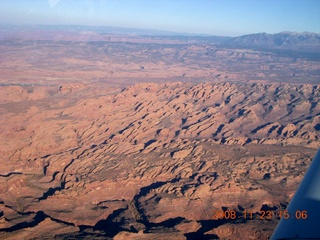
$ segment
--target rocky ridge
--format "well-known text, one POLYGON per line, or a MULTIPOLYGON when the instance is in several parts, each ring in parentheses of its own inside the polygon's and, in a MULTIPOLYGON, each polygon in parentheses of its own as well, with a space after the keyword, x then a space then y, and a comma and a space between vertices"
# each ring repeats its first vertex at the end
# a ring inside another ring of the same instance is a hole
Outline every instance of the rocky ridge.
POLYGON ((264 209, 281 209, 288 203, 319 145, 320 92, 319 86, 313 85, 209 83, 174 83, 166 84, 144 83, 120 89, 103 86, 79 86, 70 92, 70 86, 60 89, 37 87, 28 90, 24 87, 3 86, 1 90, 14 97, 20 91, 20 104, 1 99, 0 138, 1 144, 0 183, 0 237, 5 238, 41 238, 50 236, 62 239, 70 237, 124 239, 129 237, 133 239, 163 238, 190 239, 194 237, 208 239, 218 237, 226 239, 237 232, 243 237, 263 238, 269 236, 277 221, 276 217, 269 221, 259 219, 259 210, 264 209), (246 209, 251 210, 256 218, 252 219, 241 218, 233 221, 224 219, 213 220, 213 211, 222 209, 234 210, 239 214, 246 209), (248 227, 248 231, 240 233, 239 228, 248 227))

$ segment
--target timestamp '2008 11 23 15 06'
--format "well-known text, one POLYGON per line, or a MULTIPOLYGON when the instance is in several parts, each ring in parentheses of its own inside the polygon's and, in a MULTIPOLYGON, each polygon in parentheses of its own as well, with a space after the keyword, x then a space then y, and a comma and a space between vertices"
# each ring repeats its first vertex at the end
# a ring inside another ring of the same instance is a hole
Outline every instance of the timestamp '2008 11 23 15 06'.
POLYGON ((244 210, 240 212, 238 212, 234 210, 214 210, 213 215, 213 219, 217 220, 220 219, 232 220, 241 218, 248 219, 262 219, 269 220, 273 218, 275 215, 275 217, 279 217, 281 219, 290 219, 294 218, 299 220, 303 220, 308 218, 308 214, 306 210, 297 210, 294 212, 288 212, 288 210, 273 211, 269 210, 261 210, 257 213, 255 213, 251 210, 244 210))

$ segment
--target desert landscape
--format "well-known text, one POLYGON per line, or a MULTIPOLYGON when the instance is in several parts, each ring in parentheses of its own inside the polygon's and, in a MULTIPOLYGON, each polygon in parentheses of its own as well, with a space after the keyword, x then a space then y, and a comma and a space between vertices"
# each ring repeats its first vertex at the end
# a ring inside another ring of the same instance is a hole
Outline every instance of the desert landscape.
POLYGON ((59 26, 55 28, 2 28, 0 40, 0 217, 0 239, 248 239, 269 239, 280 218, 276 213, 286 208, 320 146, 320 35, 311 33, 254 34, 240 37, 218 37, 164 36, 113 32, 108 29, 71 28, 59 26), (267 211, 273 211, 273 216, 263 215, 267 211))

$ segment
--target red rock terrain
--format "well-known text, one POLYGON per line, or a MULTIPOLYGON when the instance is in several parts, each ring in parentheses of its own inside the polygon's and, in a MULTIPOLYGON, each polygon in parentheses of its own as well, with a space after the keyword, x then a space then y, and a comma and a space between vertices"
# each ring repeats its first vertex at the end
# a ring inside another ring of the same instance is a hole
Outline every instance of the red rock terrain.
POLYGON ((80 82, 90 84, 97 82, 126 86, 134 83, 145 82, 216 82, 249 82, 274 83, 319 84, 319 60, 320 46, 311 52, 296 51, 261 49, 249 49, 240 45, 240 47, 219 45, 216 41, 209 41, 211 38, 195 38, 191 39, 180 37, 173 38, 149 37, 108 34, 84 34, 80 32, 52 32, 48 31, 32 32, 21 32, 7 35, 0 30, 0 73, 0 82, 7 84, 25 84, 58 85, 73 82, 80 82))
POLYGON ((287 206, 319 146, 320 90, 318 85, 214 83, 168 83, 164 84, 142 83, 124 88, 111 87, 103 84, 99 85, 71 84, 59 87, 51 86, 1 86, 0 141, 1 145, 0 180, 0 235, 2 239, 40 239, 47 238, 68 239, 72 238, 117 239, 265 239, 270 236, 278 220, 275 214, 270 220, 260 216, 262 210, 279 211, 287 206), (217 211, 235 211, 237 219, 214 219, 217 211), (244 217, 244 211, 252 213, 244 217))
MULTIPOLYGON (((292 52, 293 46, 261 49, 254 35, 231 39, 228 45, 220 45, 224 38, 170 37, 110 34, 85 31, 68 31, 61 29, 56 31, 40 30, 18 31, 0 30, 0 239, 241 239, 268 239, 279 220, 279 212, 285 209, 320 145, 320 112, 319 61, 317 53, 309 52, 313 45, 307 44, 307 52, 292 52), (247 48, 254 41, 256 49, 247 48), (272 215, 265 215, 266 211, 271 211, 272 215)), ((281 34, 276 36, 268 36, 269 42, 275 37, 285 37, 281 34)))

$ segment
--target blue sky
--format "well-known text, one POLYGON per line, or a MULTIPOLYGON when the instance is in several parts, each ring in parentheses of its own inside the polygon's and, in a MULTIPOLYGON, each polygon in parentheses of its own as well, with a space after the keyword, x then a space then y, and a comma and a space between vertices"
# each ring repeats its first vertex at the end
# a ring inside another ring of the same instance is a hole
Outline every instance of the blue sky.
POLYGON ((275 33, 283 31, 295 31, 300 32, 307 31, 320 33, 320 0, 0 0, 0 23, 9 24, 50 24, 108 26, 151 29, 191 33, 202 33, 216 35, 234 36, 260 32, 275 33))

